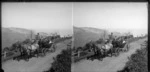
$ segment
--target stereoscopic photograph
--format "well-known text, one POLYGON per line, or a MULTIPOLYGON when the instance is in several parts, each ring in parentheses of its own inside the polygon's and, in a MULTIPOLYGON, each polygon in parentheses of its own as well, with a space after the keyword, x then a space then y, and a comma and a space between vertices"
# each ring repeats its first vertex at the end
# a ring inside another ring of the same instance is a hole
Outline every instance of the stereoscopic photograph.
POLYGON ((2 2, 1 6, 1 17, 2 22, 1 33, 2 33, 1 58, 2 69, 6 72, 148 72, 148 49, 147 45, 148 39, 148 2, 12 2, 14 3, 8 2, 2 2))

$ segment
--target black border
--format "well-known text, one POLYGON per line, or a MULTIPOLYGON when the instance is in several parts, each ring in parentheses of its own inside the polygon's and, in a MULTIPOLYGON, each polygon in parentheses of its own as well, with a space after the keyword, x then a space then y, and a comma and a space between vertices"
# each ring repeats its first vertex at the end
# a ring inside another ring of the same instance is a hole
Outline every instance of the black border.
POLYGON ((2 2, 149 2, 149 0, 2 0, 2 2))
MULTIPOLYGON (((150 25, 150 13, 149 15, 150 11, 150 0, 2 0, 0 4, 0 7, 2 4, 2 2, 146 2, 149 4, 147 5, 148 11, 148 51, 150 50, 149 47, 150 47, 149 43, 150 43, 149 39, 150 37, 149 33, 150 35, 150 28, 149 30, 150 26, 149 23, 150 25)), ((2 17, 1 13, 1 6, 0 8, 0 23, 3 21, 1 21, 2 18, 1 15, 2 17)), ((148 62, 148 71, 150 71, 149 65, 149 61, 148 62)), ((2 63, 0 66, 1 67, 1 71, 3 71, 2 68, 2 63)), ((149 52, 148 53, 148 61, 149 59, 149 55, 150 56, 149 52)), ((2 29, 0 32, 1 32, 0 35, 1 38, 0 39, 3 37, 1 37, 2 35, 1 36, 2 31, 1 33, 2 29)), ((0 24, 0 30, 2 26, 1 24, 0 24)), ((1 43, 0 42, 1 45, 0 46, 3 44, 1 43)), ((1 52, 1 48, 0 50, 1 52)), ((1 58, 0 60, 1 62, 1 58)), ((2 43, 2 40, 1 41, 2 43)))
POLYGON ((150 11, 150 2, 148 2, 148 7, 147 5, 148 11, 148 71, 150 71, 150 67, 149 69, 150 65, 149 67, 149 62, 150 58, 149 60, 150 53, 149 55, 150 48, 149 50, 150 44, 149 46, 150 40, 149 42, 150 34, 149 36, 150 32, 150 13, 149 15, 150 11))

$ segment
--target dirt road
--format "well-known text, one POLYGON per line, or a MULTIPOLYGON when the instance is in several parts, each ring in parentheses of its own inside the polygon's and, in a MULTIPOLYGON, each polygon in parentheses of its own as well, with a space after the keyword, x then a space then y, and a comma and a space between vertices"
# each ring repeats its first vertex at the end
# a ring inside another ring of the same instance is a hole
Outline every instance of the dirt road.
POLYGON ((141 39, 137 41, 130 43, 130 50, 128 52, 122 53, 117 57, 107 57, 103 59, 103 61, 94 60, 94 61, 87 60, 83 60, 79 62, 72 65, 72 72, 117 72, 117 71, 122 69, 125 65, 125 64, 128 60, 127 57, 134 53, 138 48, 139 50, 141 46, 139 45, 141 44, 146 40, 148 39, 146 38, 142 39, 141 39))
POLYGON ((65 41, 57 44, 57 46, 56 51, 54 53, 50 53, 45 56, 46 57, 40 58, 42 57, 36 58, 32 58, 27 62, 23 60, 22 60, 18 62, 19 61, 10 60, 4 63, 3 62, 2 69, 6 72, 41 72, 47 70, 49 68, 50 68, 51 65, 50 65, 53 61, 53 57, 54 57, 60 53, 63 49, 67 48, 67 44, 72 40, 67 40, 65 41))

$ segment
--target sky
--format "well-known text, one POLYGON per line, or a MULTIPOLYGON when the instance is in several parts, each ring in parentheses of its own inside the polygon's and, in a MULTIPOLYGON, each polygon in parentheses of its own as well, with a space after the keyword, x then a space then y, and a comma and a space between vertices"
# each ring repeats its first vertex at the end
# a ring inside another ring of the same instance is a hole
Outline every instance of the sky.
POLYGON ((79 27, 93 27, 103 29, 107 29, 111 30, 118 31, 122 32, 129 31, 135 35, 139 35, 143 33, 147 33, 148 25, 148 16, 147 3, 135 3, 129 2, 125 3, 114 3, 116 2, 111 3, 107 3, 103 2, 99 3, 98 2, 96 3, 74 3, 73 6, 74 6, 73 13, 74 17, 73 18, 73 25, 79 27))
POLYGON ((2 3, 2 27, 16 27, 29 29, 40 30, 45 30, 50 29, 48 30, 55 29, 67 29, 72 30, 72 3, 47 3, 49 2, 45 3, 44 2, 42 3, 31 3, 23 2, 25 3, 21 2, 23 3, 2 3))
POLYGON ((24 2, 20 3, 2 3, 2 27, 16 27, 30 29, 42 31, 52 30, 58 30, 63 31, 61 30, 66 29, 62 32, 59 33, 71 33, 73 29, 72 25, 79 27, 93 27, 103 29, 113 30, 122 32, 123 31, 130 31, 134 33, 135 35, 139 35, 142 33, 147 33, 148 26, 148 18, 147 3, 135 3, 131 2, 123 3, 114 3, 116 2, 110 3, 106 2, 96 3, 83 3, 77 2, 71 3, 73 2, 61 3, 54 3, 56 2, 50 3, 33 3, 24 2))

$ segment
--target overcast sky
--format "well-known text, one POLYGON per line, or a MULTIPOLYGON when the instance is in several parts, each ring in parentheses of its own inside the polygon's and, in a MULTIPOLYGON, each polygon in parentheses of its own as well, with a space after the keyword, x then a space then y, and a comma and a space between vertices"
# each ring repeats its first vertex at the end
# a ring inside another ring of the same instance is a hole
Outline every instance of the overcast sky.
POLYGON ((22 3, 2 3, 2 26, 5 27, 15 27, 31 29, 72 29, 72 3, 43 3, 45 2, 41 3, 26 3, 20 2, 22 3))
POLYGON ((21 2, 23 3, 2 3, 2 26, 5 27, 15 27, 31 29, 37 29, 35 30, 43 29, 47 30, 48 29, 71 29, 73 28, 72 25, 80 27, 93 27, 103 29, 116 29, 116 31, 121 31, 121 30, 118 29, 124 29, 123 31, 128 30, 129 30, 137 34, 146 33, 147 33, 148 24, 148 20, 147 3, 134 3, 130 2, 126 3, 108 3, 104 2, 98 3, 82 3, 77 2, 71 3, 72 2, 64 3, 25 3, 21 2))
POLYGON ((147 3, 129 3, 130 2, 126 3, 106 3, 102 2, 100 3, 96 2, 98 3, 74 3, 73 16, 73 22, 74 26, 81 27, 92 27, 106 29, 116 29, 116 31, 120 29, 122 29, 130 31, 135 33, 135 32, 139 34, 144 32, 142 32, 138 33, 136 30, 140 31, 143 30, 146 34, 148 27, 148 16, 147 7, 147 3))

